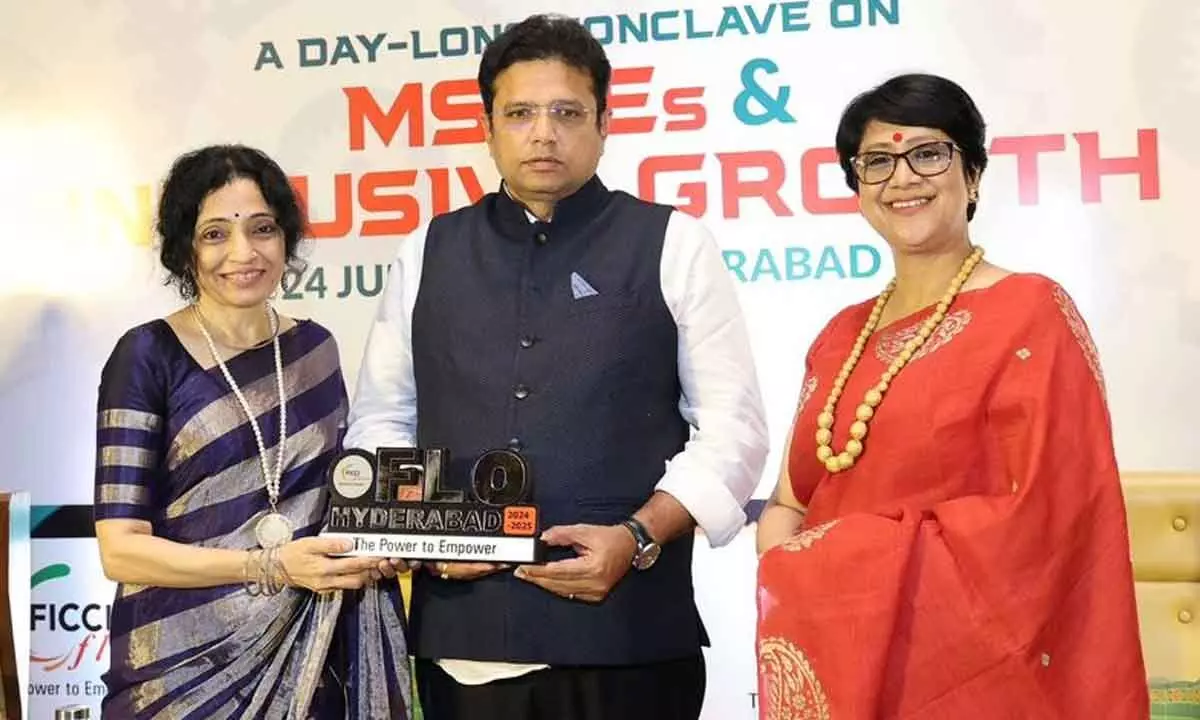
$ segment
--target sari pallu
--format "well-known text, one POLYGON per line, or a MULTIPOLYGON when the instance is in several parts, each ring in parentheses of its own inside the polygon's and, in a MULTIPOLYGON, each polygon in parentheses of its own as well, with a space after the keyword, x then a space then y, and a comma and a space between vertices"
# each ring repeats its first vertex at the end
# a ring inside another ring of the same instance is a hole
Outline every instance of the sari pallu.
MULTIPOLYGON (((201 588, 118 586, 111 617, 111 658, 102 715, 117 718, 409 718, 410 686, 402 602, 397 583, 388 582, 362 590, 321 595, 290 587, 274 597, 250 596, 241 584, 201 588)), ((256 547, 254 524, 268 507, 253 431, 218 368, 203 370, 162 320, 133 329, 120 340, 103 372, 100 391, 95 512, 97 520, 121 518, 150 521, 156 536, 195 546, 244 550, 256 547)), ((335 344, 329 333, 315 323, 303 322, 280 336, 288 403, 288 437, 278 507, 295 524, 297 538, 316 534, 324 521, 327 504, 326 470, 340 443, 347 402, 335 344)), ((280 420, 271 346, 237 354, 226 363, 256 413, 270 459, 274 460, 280 420)))
MULTIPOLYGON (((832 321, 813 344, 788 462, 793 491, 808 510, 801 532, 762 555, 759 571, 757 644, 762 717, 777 720, 897 718, 954 719, 1147 718, 1149 702, 1139 637, 1126 522, 1099 363, 1083 320, 1062 288, 1039 276, 1016 275, 990 288, 960 295, 941 326, 893 382, 869 426, 864 453, 853 469, 830 476, 815 457, 816 416, 869 311, 870 303, 849 308, 832 321)), ((835 446, 844 444, 855 406, 926 316, 922 311, 873 335, 836 411, 835 446)))

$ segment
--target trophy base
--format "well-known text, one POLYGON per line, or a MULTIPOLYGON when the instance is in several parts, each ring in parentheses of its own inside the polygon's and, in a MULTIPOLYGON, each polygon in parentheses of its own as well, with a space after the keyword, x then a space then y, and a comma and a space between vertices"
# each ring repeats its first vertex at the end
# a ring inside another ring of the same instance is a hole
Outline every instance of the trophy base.
POLYGON ((355 547, 341 556, 379 557, 452 562, 479 562, 525 564, 537 564, 545 561, 545 544, 536 537, 522 537, 483 535, 440 535, 409 533, 396 534, 341 532, 320 532, 321 537, 351 539, 355 547))

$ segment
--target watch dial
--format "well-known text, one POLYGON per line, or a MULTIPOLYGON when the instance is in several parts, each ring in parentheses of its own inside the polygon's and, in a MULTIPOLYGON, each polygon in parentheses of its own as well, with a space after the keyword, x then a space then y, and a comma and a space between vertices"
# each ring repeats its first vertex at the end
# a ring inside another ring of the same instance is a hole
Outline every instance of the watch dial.
POLYGON ((658 558, 661 552, 661 547, 656 544, 651 544, 645 548, 645 550, 637 556, 635 566, 640 570, 645 570, 652 566, 658 558))

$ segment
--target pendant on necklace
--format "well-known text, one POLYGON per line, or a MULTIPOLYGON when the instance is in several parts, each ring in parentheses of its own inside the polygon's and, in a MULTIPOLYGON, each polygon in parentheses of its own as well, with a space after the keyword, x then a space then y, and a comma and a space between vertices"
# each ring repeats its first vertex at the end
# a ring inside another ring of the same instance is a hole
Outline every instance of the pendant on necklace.
POLYGON ((292 539, 293 533, 293 526, 286 516, 277 512, 272 512, 265 515, 256 523, 255 534, 260 546, 265 549, 279 547, 292 539))

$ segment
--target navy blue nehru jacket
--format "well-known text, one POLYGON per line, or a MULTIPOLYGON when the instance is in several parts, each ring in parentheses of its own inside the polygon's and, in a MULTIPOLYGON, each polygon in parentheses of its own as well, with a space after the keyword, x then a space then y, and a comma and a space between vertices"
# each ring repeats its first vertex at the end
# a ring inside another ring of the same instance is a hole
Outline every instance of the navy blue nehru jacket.
MULTIPOLYGON (((743 507, 759 481, 767 450, 765 419, 741 311, 715 242, 699 222, 668 206, 645 202, 593 179, 556 205, 551 222, 538 221, 501 189, 472 205, 438 217, 402 242, 369 336, 346 438, 347 447, 415 446, 448 448, 451 462, 443 485, 466 490, 473 460, 491 448, 518 449, 529 461, 543 527, 577 523, 612 525, 630 517, 658 490, 671 493, 691 513, 713 546, 728 543, 744 525, 743 507)), ((630 570, 601 604, 570 601, 503 572, 470 581, 443 580, 426 572, 414 576, 409 649, 419 657, 573 665, 619 665, 661 661, 692 655, 709 642, 697 610, 691 576, 694 534, 667 542, 657 563, 646 571, 630 570)), ((572 556, 570 549, 554 549, 550 559, 572 556)))

